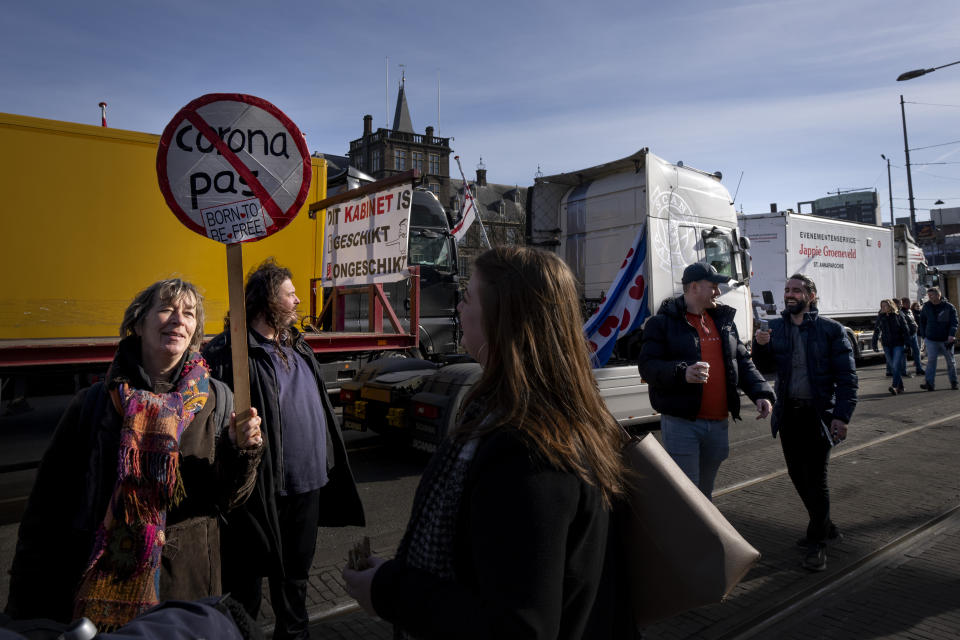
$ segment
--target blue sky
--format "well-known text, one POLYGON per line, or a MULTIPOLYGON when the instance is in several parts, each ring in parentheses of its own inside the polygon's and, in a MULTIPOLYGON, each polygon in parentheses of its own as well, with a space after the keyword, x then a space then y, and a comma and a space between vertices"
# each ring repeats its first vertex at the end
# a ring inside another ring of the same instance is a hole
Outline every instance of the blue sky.
POLYGON ((484 3, 317 0, 310 2, 193 1, 28 2, 6 1, 0 28, 0 111, 99 125, 98 101, 107 100, 109 126, 158 133, 182 106, 206 92, 243 92, 263 97, 287 113, 306 134, 310 151, 345 154, 350 140, 361 136, 363 114, 374 115, 374 126, 385 125, 385 77, 388 73, 390 122, 402 63, 414 129, 437 126, 439 82, 439 135, 450 136, 469 176, 482 155, 491 182, 530 185, 539 165, 545 174, 569 171, 620 158, 644 147, 665 158, 709 171, 720 170, 732 195, 743 174, 735 206, 747 213, 762 213, 775 201, 784 209, 840 189, 877 188, 885 221, 889 217, 886 168, 881 152, 892 159, 895 215, 908 215, 899 95, 905 95, 910 146, 911 156, 918 220, 940 198, 949 206, 960 206, 960 144, 944 144, 960 140, 960 64, 908 82, 894 82, 902 71, 960 60, 960 4, 953 0, 809 0, 556 3, 490 0, 484 3))

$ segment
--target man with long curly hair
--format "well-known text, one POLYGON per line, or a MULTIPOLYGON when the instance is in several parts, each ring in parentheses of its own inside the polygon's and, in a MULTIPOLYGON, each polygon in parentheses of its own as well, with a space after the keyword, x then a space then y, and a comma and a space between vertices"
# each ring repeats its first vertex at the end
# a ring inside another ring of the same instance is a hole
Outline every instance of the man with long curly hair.
MULTIPOLYGON (((308 638, 306 595, 308 575, 315 552, 318 526, 364 525, 364 514, 348 462, 342 438, 314 353, 296 328, 298 300, 291 272, 270 258, 250 273, 245 286, 251 403, 264 418, 265 453, 253 496, 242 510, 231 514, 222 547, 224 590, 232 593, 255 619, 260 609, 263 575, 269 578, 271 601, 276 617, 274 639, 308 638)), ((209 343, 204 352, 214 377, 233 383, 229 327, 209 343)))

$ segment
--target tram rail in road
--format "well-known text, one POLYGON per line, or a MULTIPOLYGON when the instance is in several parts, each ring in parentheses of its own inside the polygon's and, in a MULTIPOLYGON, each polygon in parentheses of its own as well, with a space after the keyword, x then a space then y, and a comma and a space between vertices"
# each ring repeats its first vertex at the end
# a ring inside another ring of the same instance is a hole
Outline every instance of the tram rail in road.
POLYGON ((834 574, 829 574, 811 585, 785 597, 766 603, 742 618, 734 628, 719 636, 714 640, 746 640, 758 637, 772 637, 761 635, 768 633, 775 625, 804 610, 815 602, 842 591, 876 570, 902 556, 904 552, 924 539, 939 533, 946 521, 960 514, 960 504, 946 510, 936 517, 872 551, 834 574))

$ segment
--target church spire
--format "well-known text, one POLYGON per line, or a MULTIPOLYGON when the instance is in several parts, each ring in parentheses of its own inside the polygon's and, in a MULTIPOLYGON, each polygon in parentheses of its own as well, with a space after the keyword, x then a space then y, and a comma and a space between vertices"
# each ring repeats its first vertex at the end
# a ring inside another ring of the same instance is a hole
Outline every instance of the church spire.
MULTIPOLYGON (((413 128, 405 95, 405 70, 402 70, 402 74, 400 84, 396 106, 393 127, 393 131, 409 133, 414 133, 413 128)), ((402 69, 405 65, 400 65, 402 69)))

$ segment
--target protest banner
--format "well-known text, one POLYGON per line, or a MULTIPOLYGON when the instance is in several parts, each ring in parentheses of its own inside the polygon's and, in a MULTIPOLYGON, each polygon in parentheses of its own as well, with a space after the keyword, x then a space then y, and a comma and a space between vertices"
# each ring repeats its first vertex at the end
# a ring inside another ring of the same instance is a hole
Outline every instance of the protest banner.
POLYGON ((407 185, 388 189, 327 208, 326 213, 323 280, 325 286, 347 286, 388 283, 404 279, 407 275, 407 245, 412 194, 411 186, 407 185))

